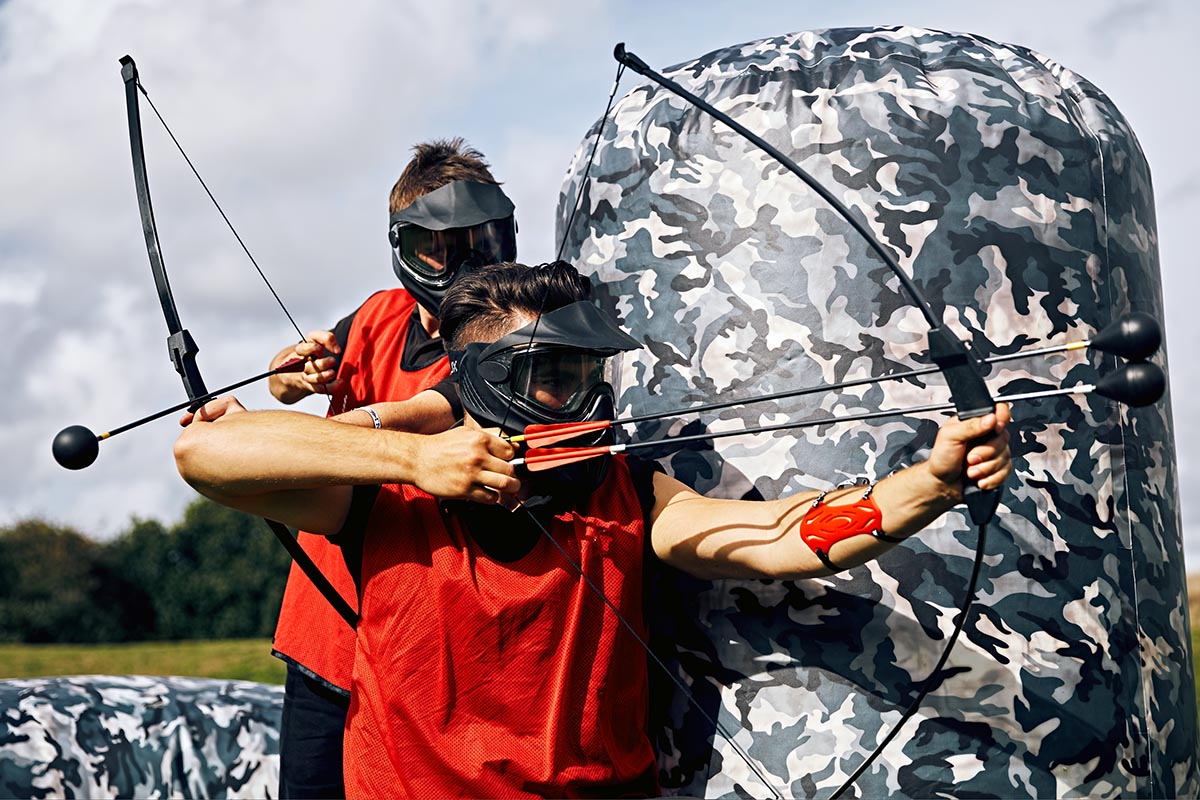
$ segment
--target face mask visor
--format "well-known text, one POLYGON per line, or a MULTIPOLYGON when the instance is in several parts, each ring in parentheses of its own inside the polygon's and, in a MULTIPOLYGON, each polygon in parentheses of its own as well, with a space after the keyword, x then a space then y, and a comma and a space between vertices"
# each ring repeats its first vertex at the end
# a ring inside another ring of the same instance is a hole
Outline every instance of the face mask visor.
POLYGON ((589 301, 577 301, 542 315, 539 319, 490 343, 476 342, 450 354, 451 373, 458 382, 463 406, 481 425, 502 427, 509 433, 521 433, 528 425, 611 419, 614 412, 613 381, 621 369, 616 355, 640 348, 639 342, 623 332, 616 323, 589 301))
POLYGON ((496 353, 480 364, 480 375, 503 379, 487 381, 499 392, 551 419, 566 420, 576 419, 587 410, 598 391, 610 391, 616 367, 610 355, 567 347, 550 345, 516 346, 496 353))
POLYGON ((490 220, 466 227, 433 230, 404 222, 393 223, 390 238, 397 261, 417 280, 430 287, 441 288, 449 285, 460 268, 465 265, 476 267, 510 261, 516 258, 515 225, 512 216, 504 219, 490 220))

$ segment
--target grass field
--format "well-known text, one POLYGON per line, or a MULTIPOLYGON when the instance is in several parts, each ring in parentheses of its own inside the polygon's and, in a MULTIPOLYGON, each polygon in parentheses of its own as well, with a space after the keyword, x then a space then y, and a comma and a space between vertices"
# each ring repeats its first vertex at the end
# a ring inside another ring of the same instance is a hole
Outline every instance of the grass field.
MULTIPOLYGON (((270 640, 243 640, 160 642, 113 645, 44 645, 0 644, 0 679, 85 674, 114 674, 171 675, 236 679, 278 684, 283 684, 285 673, 283 662, 270 655, 270 640)), ((1200 653, 1200 626, 1192 626, 1191 633, 1193 654, 1200 653)), ((1200 708, 1200 658, 1193 662, 1200 708)), ((1192 620, 1198 620, 1197 609, 1193 609, 1192 620)))
POLYGON ((285 680, 284 662, 270 655, 271 643, 266 639, 209 641, 158 642, 106 645, 46 645, 0 644, 0 679, 63 675, 110 674, 172 675, 234 679, 280 684, 285 680))
POLYGON ((1191 639, 1193 658, 1193 668, 1195 680, 1197 699, 1197 706, 1200 710, 1200 658, 1197 657, 1197 653, 1200 653, 1200 626, 1193 626, 1191 629, 1191 639))

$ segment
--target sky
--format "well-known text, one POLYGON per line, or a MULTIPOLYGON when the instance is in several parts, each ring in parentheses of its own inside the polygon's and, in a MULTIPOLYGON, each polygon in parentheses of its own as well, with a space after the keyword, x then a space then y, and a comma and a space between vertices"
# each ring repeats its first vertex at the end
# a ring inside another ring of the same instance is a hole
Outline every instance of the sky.
MULTIPOLYGON (((120 56, 134 55, 145 87, 303 331, 329 327, 376 289, 394 287, 386 237, 388 192, 418 140, 461 135, 485 154, 516 204, 521 258, 530 264, 552 258, 555 204, 569 161, 587 129, 601 114, 615 70, 611 48, 618 41, 659 69, 729 45, 800 30, 898 24, 970 33, 1035 49, 1084 76, 1105 91, 1129 120, 1151 165, 1155 186, 1171 390, 1187 563, 1200 571, 1200 401, 1200 362, 1186 357, 1200 340, 1199 281, 1188 236, 1200 214, 1200 151, 1193 143, 1199 121, 1192 54, 1200 6, 1179 0, 969 3, 955 2, 758 2, 750 4, 573 0, 314 3, 272 0, 175 3, 164 0, 0 0, 0 322, 14 354, 0 399, 0 526, 31 515, 72 526, 100 540, 118 534, 136 517, 174 522, 194 495, 175 473, 170 450, 178 429, 173 415, 105 442, 95 466, 68 473, 51 460, 50 441, 67 424, 107 430, 180 401, 182 389, 166 357, 166 332, 148 267, 130 168, 120 56)), ((298 337, 143 102, 149 176, 160 238, 180 316, 200 345, 199 361, 211 389, 263 370, 271 355, 298 337)), ((238 392, 248 407, 276 407, 263 385, 238 392)), ((325 405, 315 397, 297 407, 321 415, 325 405)), ((622 93, 639 84, 627 75, 622 93)))

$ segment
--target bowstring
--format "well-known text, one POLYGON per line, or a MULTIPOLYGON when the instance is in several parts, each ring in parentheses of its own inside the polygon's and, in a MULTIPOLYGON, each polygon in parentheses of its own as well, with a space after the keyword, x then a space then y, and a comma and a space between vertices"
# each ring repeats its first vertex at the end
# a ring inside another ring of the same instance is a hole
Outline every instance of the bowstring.
POLYGON ((988 525, 985 523, 978 526, 975 560, 966 593, 967 598, 949 638, 935 666, 922 683, 916 696, 886 736, 859 766, 828 799, 837 800, 862 775, 900 731, 908 720, 914 715, 927 695, 945 681, 938 679, 960 635, 965 628, 968 616, 976 600, 977 584, 981 571, 988 525))
POLYGON ((653 651, 647 642, 594 581, 586 573, 583 568, 552 535, 531 510, 522 503, 519 506, 547 540, 559 551, 570 566, 577 572, 587 585, 612 612, 633 638, 638 642, 649 657, 684 695, 692 706, 741 758, 755 776, 771 793, 776 800, 785 800, 774 785, 763 776, 762 771, 720 722, 703 708, 686 685, 653 651))
MULTIPOLYGON (((572 227, 582 201, 586 186, 603 131, 612 109, 625 65, 619 63, 604 112, 598 126, 591 150, 576 195, 575 200, 556 253, 555 262, 561 260, 572 227)), ((526 348, 531 347, 538 330, 550 289, 549 284, 541 297, 526 348)), ((505 413, 500 426, 502 431, 510 417, 515 398, 510 396, 506 405, 505 413)))
POLYGON ((300 337, 300 341, 305 342, 306 338, 271 283, 200 174, 146 91, 139 77, 136 84, 138 89, 146 100, 157 118, 228 227, 289 321, 300 337))
MULTIPOLYGON (((309 341, 302 331, 270 281, 201 175, 147 92, 142 83, 139 76, 136 82, 137 88, 151 108, 154 114, 216 209, 276 302, 298 335, 300 344, 309 341)), ((332 414, 334 407, 334 397, 332 393, 325 391, 328 398, 327 416, 332 414)), ((310 356, 309 361, 314 361, 310 356)))
MULTIPOLYGON (((592 592, 607 606, 649 657, 684 695, 690 704, 739 756, 763 786, 767 788, 776 800, 783 800, 783 796, 763 775, 760 766, 755 763, 722 724, 702 707, 684 683, 652 650, 645 640, 605 594, 529 509, 522 502, 519 506, 544 537, 558 550, 565 560, 579 575, 592 592)), ((582 201, 598 147, 613 106, 625 65, 619 63, 606 105, 576 193, 575 200, 556 253, 555 262, 561 259, 582 201)), ((532 346, 543 314, 550 287, 543 292, 526 348, 532 346)), ((510 396, 501 425, 502 430, 510 417, 515 398, 510 396)))

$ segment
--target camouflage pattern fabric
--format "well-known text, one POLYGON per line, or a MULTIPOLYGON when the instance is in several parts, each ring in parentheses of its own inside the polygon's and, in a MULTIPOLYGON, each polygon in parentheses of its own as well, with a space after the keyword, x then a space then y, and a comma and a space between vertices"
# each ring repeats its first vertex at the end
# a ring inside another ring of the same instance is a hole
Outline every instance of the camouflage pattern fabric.
POLYGON ((282 687, 247 682, 173 677, 119 676, 79 676, 0 681, 0 708, 5 726, 0 731, 0 796, 8 798, 163 798, 264 798, 278 795, 278 732, 282 703, 282 687))
MULTIPOLYGON (((1065 67, 1026 49, 971 36, 897 27, 796 33, 720 50, 663 72, 760 134, 799 163, 863 219, 928 296, 938 317, 986 356, 1085 338, 1129 309, 1163 316, 1150 170, 1130 126, 1101 91, 1065 67)), ((1197 726, 1169 397, 1154 407, 1129 410, 1092 395, 1017 404, 1011 436, 1016 468, 990 530, 979 600, 935 690, 857 785, 858 797, 1163 797, 1200 795, 1197 726)), ((595 129, 581 141, 559 199, 559 235, 567 237, 566 257, 601 283, 600 297, 647 346, 622 363, 621 411, 639 414, 907 369, 925 363, 927 325, 894 278, 851 227, 805 185, 727 127, 652 83, 643 82, 619 100, 603 130, 590 178, 581 181, 595 129), (583 208, 569 231, 563 231, 581 189, 583 208)), ((649 613, 657 648, 787 797, 828 797, 889 732, 935 664, 963 601, 977 534, 961 507, 874 563, 821 580, 700 582, 669 572, 658 575, 649 613)), ((662 455, 668 471, 713 496, 769 497, 885 475, 924 456, 940 416, 909 416, 728 440, 662 455)), ((768 792, 684 699, 664 685, 655 688, 664 716, 658 742, 663 790, 706 797, 765 796, 768 792)), ((640 425, 635 439, 946 401, 944 380, 938 375, 640 425)), ((1090 382, 1120 365, 1116 357, 1079 352, 995 366, 988 380, 995 395, 1090 382)))

